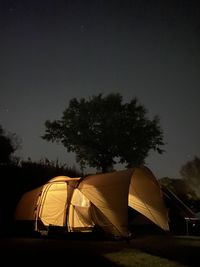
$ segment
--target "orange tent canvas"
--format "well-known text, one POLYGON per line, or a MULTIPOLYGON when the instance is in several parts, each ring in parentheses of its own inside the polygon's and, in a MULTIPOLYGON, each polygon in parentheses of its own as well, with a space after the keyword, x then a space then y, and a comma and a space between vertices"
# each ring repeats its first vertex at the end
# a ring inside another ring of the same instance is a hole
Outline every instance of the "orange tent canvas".
POLYGON ((57 226, 65 228, 69 232, 77 232, 92 231, 96 225, 104 231, 114 236, 125 237, 129 236, 128 221, 128 206, 142 214, 165 231, 169 230, 167 209, 164 203, 161 189, 153 173, 147 167, 143 166, 141 167, 101 174, 90 175, 83 178, 72 178, 64 176, 59 176, 52 179, 43 186, 24 194, 18 204, 15 215, 16 221, 32 221, 34 225, 34 229, 39 232, 44 228, 48 231, 49 226, 57 226))

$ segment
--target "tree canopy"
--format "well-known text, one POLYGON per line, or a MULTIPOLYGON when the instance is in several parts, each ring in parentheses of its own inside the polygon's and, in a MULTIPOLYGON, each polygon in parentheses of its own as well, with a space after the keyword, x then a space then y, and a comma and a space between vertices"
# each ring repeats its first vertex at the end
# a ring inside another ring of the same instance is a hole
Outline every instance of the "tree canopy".
POLYGON ((9 163, 11 159, 11 155, 15 152, 15 148, 13 144, 12 139, 7 135, 6 134, 4 130, 0 124, 0 164, 5 164, 9 163))
POLYGON ((190 161, 186 162, 182 167, 181 166, 180 173, 183 179, 187 181, 188 185, 194 190, 199 199, 200 199, 200 158, 196 156, 194 156, 194 158, 190 161))
POLYGON ((60 142, 66 147, 68 152, 75 152, 77 161, 83 169, 87 165, 94 167, 103 172, 111 170, 116 163, 126 164, 126 168, 142 164, 151 149, 161 154, 164 150, 160 147, 164 146, 163 139, 163 133, 159 123, 159 118, 156 116, 151 120, 147 118, 147 110, 138 102, 137 98, 131 99, 129 103, 124 103, 121 95, 117 93, 104 96, 101 94, 93 96, 88 99, 82 98, 79 100, 75 98, 71 99, 68 106, 64 111, 60 120, 51 121, 47 120, 45 123, 45 134, 41 137, 45 140, 53 142, 60 142))

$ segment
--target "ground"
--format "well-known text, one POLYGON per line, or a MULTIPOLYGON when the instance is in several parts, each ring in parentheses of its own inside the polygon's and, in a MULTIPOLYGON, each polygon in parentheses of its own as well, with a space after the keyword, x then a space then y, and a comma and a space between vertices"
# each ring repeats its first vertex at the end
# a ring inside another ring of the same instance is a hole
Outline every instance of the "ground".
POLYGON ((199 266, 200 237, 188 236, 180 236, 151 235, 136 237, 127 242, 124 240, 119 241, 109 240, 98 240, 87 238, 66 238, 57 238, 53 237, 49 238, 33 237, 4 237, 0 239, 0 250, 1 254, 0 263, 0 267, 15 266, 31 266, 35 265, 56 266, 60 265, 65 266, 91 266, 97 267, 100 266, 118 266, 153 267, 157 266, 168 267, 190 267, 199 266))

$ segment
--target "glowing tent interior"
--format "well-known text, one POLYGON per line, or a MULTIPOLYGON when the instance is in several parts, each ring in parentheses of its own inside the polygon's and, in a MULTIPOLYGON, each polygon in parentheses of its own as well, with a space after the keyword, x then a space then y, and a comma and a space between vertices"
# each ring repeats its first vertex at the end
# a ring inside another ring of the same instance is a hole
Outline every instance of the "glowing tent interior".
POLYGON ((33 223, 35 231, 40 232, 52 226, 63 227, 68 232, 77 232, 92 231, 96 225, 101 228, 104 232, 117 237, 126 237, 129 235, 128 222, 128 207, 135 209, 165 231, 169 231, 168 216, 168 212, 164 202, 162 193, 159 184, 151 171, 146 166, 102 174, 90 175, 83 178, 72 178, 64 176, 59 176, 52 179, 44 185, 31 191, 25 193, 21 198, 16 208, 15 217, 16 221, 28 221, 33 223))

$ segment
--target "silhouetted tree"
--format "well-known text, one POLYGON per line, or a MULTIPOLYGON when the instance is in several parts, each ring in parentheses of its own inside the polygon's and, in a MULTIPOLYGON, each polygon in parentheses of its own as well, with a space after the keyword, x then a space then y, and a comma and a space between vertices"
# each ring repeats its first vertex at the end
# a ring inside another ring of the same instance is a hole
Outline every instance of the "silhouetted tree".
POLYGON ((196 156, 194 156, 193 160, 189 161, 182 166, 180 170, 180 173, 184 180, 186 180, 188 184, 195 192, 198 198, 200 199, 200 158, 196 156))
POLYGON ((11 157, 12 155, 16 150, 18 146, 17 142, 16 141, 16 135, 13 134, 12 136, 7 135, 1 125, 0 126, 0 164, 7 164, 11 162, 11 157))
POLYGON ((45 123, 46 129, 45 134, 41 137, 47 141, 60 142, 66 147, 68 152, 75 152, 77 161, 83 169, 86 164, 104 172, 112 170, 114 163, 125 163, 127 167, 142 164, 150 151, 152 149, 160 153, 164 152, 160 147, 164 145, 163 140, 163 134, 159 124, 159 120, 156 116, 152 121, 146 117, 147 112, 145 108, 139 104, 136 98, 132 99, 129 103, 123 103, 121 94, 110 94, 104 97, 100 94, 87 99, 83 98, 79 100, 75 98, 69 101, 69 106, 64 110, 62 118, 51 122, 48 119, 45 123))

